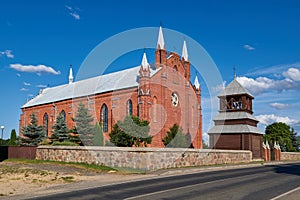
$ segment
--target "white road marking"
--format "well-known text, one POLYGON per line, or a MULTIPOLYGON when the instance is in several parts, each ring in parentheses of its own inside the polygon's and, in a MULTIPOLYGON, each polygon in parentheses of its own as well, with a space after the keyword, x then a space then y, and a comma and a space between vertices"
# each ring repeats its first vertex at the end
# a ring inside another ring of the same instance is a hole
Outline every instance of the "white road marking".
POLYGON ((276 200, 287 195, 292 193, 300 189, 300 187, 293 189, 287 192, 273 198, 270 200, 276 200))

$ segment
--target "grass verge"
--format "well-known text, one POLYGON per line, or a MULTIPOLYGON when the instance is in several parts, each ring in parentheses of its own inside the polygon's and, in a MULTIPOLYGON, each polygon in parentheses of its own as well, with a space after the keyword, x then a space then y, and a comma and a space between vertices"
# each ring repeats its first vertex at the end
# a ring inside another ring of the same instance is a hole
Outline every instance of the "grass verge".
POLYGON ((116 171, 116 169, 109 167, 101 165, 92 164, 80 163, 68 162, 64 162, 45 160, 38 160, 20 159, 8 159, 2 162, 12 162, 24 164, 51 164, 63 166, 70 166, 72 167, 79 168, 92 171, 95 172, 108 172, 114 170, 116 171))

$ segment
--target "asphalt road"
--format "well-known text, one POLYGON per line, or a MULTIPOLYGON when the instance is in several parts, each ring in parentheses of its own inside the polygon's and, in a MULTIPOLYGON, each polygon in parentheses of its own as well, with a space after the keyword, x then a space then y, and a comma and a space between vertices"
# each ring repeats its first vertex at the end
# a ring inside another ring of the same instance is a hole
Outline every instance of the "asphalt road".
POLYGON ((45 197, 33 198, 36 199, 81 199, 133 199, 141 199, 145 200, 150 199, 177 199, 219 199, 257 199, 261 200, 266 199, 300 199, 300 163, 292 164, 265 166, 237 169, 225 170, 209 172, 205 172, 150 179, 110 185, 101 187, 53 195, 45 197))

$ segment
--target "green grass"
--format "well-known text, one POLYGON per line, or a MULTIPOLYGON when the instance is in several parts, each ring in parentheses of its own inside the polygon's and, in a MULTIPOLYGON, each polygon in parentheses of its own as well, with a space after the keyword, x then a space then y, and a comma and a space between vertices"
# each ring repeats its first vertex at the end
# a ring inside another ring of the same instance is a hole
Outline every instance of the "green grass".
POLYGON ((96 172, 107 172, 115 169, 113 168, 101 165, 91 164, 82 163, 68 162, 64 162, 45 160, 38 160, 20 159, 8 159, 2 162, 13 162, 27 164, 52 164, 66 166, 70 166, 88 170, 96 172))

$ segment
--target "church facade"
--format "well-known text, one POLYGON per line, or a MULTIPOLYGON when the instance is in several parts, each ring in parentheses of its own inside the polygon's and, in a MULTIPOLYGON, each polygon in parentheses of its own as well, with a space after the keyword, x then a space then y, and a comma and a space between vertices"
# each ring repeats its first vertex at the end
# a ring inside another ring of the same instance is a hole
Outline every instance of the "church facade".
POLYGON ((202 122, 201 91, 199 82, 197 76, 192 84, 190 77, 191 77, 190 70, 191 66, 189 61, 186 41, 183 42, 183 48, 181 56, 174 52, 167 52, 165 45, 162 27, 160 27, 159 32, 154 64, 149 65, 146 53, 143 54, 141 65, 136 67, 79 81, 73 81, 72 69, 70 69, 69 82, 68 84, 58 86, 44 89, 35 97, 22 106, 22 112, 20 118, 20 134, 22 126, 27 126, 30 122, 30 114, 35 113, 38 118, 39 125, 44 125, 46 136, 51 136, 52 128, 58 115, 62 113, 69 129, 74 127, 75 123, 72 119, 76 115, 78 104, 81 102, 85 104, 94 118, 94 121, 102 124, 105 139, 109 141, 109 134, 113 126, 117 121, 122 120, 128 115, 134 115, 150 122, 150 130, 149 135, 153 136, 151 147, 164 147, 162 140, 173 125, 177 124, 183 129, 183 133, 191 135, 193 148, 202 148, 202 122))

